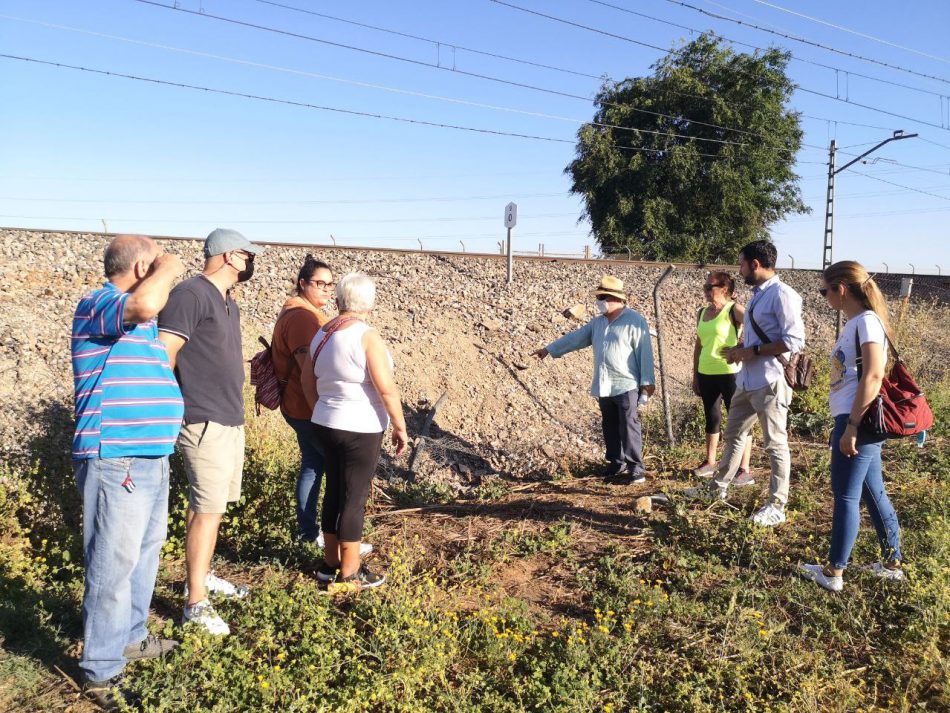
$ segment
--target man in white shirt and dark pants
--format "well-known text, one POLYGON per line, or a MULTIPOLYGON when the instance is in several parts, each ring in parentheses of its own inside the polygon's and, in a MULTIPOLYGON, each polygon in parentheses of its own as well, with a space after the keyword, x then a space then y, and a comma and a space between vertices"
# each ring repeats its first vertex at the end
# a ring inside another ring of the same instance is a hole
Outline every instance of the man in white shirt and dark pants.
POLYGON ((739 271, 747 285, 753 286, 752 296, 746 308, 744 319, 745 345, 724 351, 727 361, 744 365, 737 377, 737 389, 733 398, 724 438, 724 452, 716 473, 708 485, 687 489, 686 496, 703 499, 724 500, 738 469, 746 441, 757 417, 763 431, 765 449, 770 458, 771 472, 768 501, 752 517, 753 523, 770 528, 785 521, 790 479, 790 455, 787 436, 788 411, 793 392, 784 375, 784 367, 778 356, 802 351, 805 343, 802 316, 802 298, 794 289, 781 282, 775 271, 777 252, 771 241, 759 240, 748 244, 740 252, 739 271), (761 339, 760 332, 768 339, 761 339))

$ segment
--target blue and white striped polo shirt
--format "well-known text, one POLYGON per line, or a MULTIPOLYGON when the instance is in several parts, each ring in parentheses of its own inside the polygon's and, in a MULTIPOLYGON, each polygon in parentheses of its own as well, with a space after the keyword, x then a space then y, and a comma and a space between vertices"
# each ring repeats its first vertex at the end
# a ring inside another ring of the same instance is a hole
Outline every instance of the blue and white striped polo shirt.
POLYGON ((155 319, 136 325, 123 324, 124 308, 129 295, 108 281, 103 287, 82 298, 77 306, 72 327, 72 360, 74 376, 76 428, 72 450, 73 459, 160 456, 172 453, 183 420, 184 406, 180 390, 169 363, 164 345, 159 340, 155 319))

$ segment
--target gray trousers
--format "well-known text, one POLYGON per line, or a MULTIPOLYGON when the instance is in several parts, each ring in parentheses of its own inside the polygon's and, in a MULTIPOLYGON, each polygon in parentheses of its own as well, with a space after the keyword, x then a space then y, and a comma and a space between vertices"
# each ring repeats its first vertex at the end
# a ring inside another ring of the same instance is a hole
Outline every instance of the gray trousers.
POLYGON ((757 417, 763 432, 765 449, 770 458, 771 470, 769 489, 769 502, 783 509, 788 499, 790 476, 790 452, 788 447, 787 428, 788 411, 793 391, 785 380, 781 380, 760 389, 749 391, 737 389, 733 397, 724 436, 724 449, 722 458, 714 479, 719 488, 727 488, 738 471, 747 438, 751 437, 751 431, 757 417))

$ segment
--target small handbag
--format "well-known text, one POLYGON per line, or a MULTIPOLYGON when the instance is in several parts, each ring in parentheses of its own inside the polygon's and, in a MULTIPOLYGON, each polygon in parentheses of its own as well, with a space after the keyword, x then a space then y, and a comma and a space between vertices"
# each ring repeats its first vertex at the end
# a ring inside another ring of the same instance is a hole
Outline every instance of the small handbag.
MULTIPOLYGON (((932 427, 934 419, 933 414, 924 394, 917 385, 893 344, 888 339, 888 345, 894 356, 894 362, 889 373, 884 376, 880 391, 867 410, 861 422, 861 429, 876 436, 890 438, 897 438, 915 435, 932 427)), ((858 381, 862 378, 863 371, 862 366, 863 358, 857 330, 854 338, 858 381)))
MULTIPOLYGON (((809 388, 814 376, 814 366, 810 357, 803 352, 798 352, 786 357, 780 354, 776 357, 783 366, 785 379, 789 386, 795 391, 803 391, 809 388)), ((751 305, 748 312, 751 325, 757 336, 763 344, 772 342, 754 319, 751 305)))

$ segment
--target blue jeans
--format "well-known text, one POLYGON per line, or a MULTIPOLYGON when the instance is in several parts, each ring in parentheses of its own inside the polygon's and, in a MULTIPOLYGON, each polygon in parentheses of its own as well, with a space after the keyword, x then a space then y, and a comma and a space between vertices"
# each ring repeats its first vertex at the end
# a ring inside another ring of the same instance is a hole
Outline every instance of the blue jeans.
POLYGON ((846 568, 857 536, 860 523, 860 502, 864 501, 877 534, 884 562, 901 559, 898 519, 896 513, 885 492, 881 462, 881 450, 883 441, 859 432, 857 444, 858 455, 849 458, 840 453, 839 442, 847 426, 848 414, 835 416, 835 424, 831 439, 831 476, 834 504, 829 561, 834 568, 846 568))
POLYGON ((169 462, 167 456, 142 458, 130 457, 102 459, 94 458, 74 461, 75 476, 83 504, 83 545, 85 564, 85 586, 82 606, 84 643, 80 667, 88 681, 104 681, 120 673, 125 665, 123 651, 128 644, 140 642, 148 635, 146 623, 159 564, 160 551, 166 537, 169 483, 169 462))
POLYGON ((314 433, 314 424, 307 420, 292 418, 284 415, 285 420, 295 432, 301 456, 301 460, 296 489, 296 512, 300 538, 307 541, 315 540, 320 533, 317 515, 317 506, 324 470, 324 457, 322 449, 314 433))

